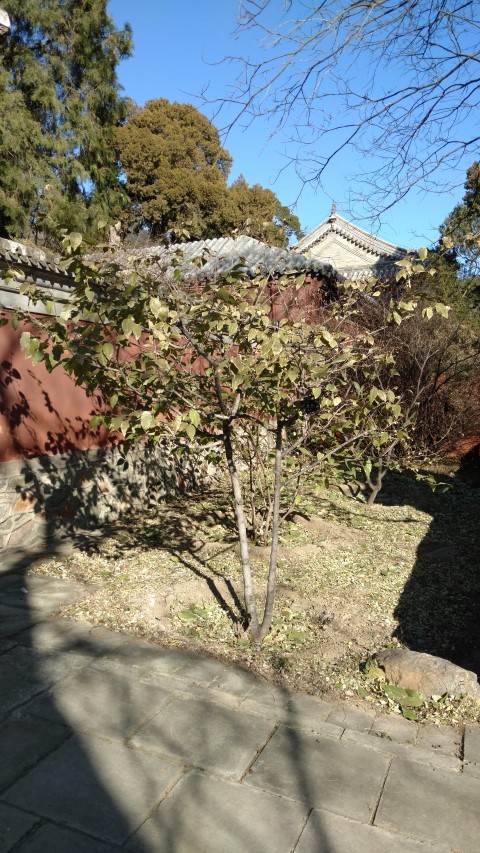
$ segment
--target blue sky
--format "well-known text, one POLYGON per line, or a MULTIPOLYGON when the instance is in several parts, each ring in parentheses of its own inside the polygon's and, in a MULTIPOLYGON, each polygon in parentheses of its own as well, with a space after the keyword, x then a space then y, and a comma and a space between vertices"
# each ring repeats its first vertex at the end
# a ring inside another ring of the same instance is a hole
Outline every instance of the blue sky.
MULTIPOLYGON (((119 66, 119 78, 126 94, 142 105, 149 99, 163 97, 172 101, 189 102, 199 107, 211 119, 214 109, 202 105, 197 98, 206 86, 212 98, 226 95, 234 77, 232 66, 221 61, 226 55, 259 55, 253 34, 234 37, 238 7, 237 0, 138 0, 137 4, 127 0, 109 0, 108 9, 118 27, 128 20, 133 29, 134 55, 119 66)), ((271 137, 269 127, 259 121, 247 129, 235 127, 223 142, 233 158, 232 179, 242 173, 250 184, 259 183, 272 189, 283 204, 292 205, 305 231, 311 230, 329 213, 333 200, 337 203, 338 212, 370 231, 371 224, 364 216, 364 211, 358 206, 352 210, 349 201, 352 184, 348 175, 358 168, 358 155, 350 154, 338 159, 326 177, 322 191, 308 185, 304 190, 294 168, 289 168, 284 145, 278 136, 271 137)), ((433 243, 438 235, 438 227, 464 193, 461 186, 455 193, 437 194, 411 194, 382 217, 381 225, 371 226, 373 230, 385 239, 408 248, 433 243)), ((219 127, 226 121, 222 118, 213 122, 219 127)))

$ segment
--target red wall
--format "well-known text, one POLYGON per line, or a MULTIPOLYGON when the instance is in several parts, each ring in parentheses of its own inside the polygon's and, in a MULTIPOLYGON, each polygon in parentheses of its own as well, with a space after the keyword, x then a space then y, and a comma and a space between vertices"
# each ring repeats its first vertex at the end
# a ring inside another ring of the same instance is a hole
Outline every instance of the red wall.
POLYGON ((87 449, 115 443, 116 439, 103 428, 90 429, 89 422, 92 415, 106 409, 102 404, 102 398, 97 394, 89 396, 84 389, 76 386, 71 378, 59 367, 49 374, 43 364, 33 365, 31 360, 25 358, 19 343, 20 335, 27 326, 23 325, 15 332, 9 324, 0 329, 0 463, 23 457, 33 457, 41 455, 53 455, 79 449, 87 449))

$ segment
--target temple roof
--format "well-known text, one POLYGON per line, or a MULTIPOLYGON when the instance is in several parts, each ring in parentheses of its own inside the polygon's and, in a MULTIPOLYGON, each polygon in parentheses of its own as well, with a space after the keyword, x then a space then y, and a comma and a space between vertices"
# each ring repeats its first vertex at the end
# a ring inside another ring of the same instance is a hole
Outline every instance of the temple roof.
POLYGON ((380 277, 391 276, 396 271, 395 262, 403 258, 408 250, 383 240, 360 228, 337 214, 335 205, 333 205, 330 215, 292 247, 292 251, 298 253, 307 253, 311 257, 330 264, 344 277, 357 280, 373 275, 380 277))

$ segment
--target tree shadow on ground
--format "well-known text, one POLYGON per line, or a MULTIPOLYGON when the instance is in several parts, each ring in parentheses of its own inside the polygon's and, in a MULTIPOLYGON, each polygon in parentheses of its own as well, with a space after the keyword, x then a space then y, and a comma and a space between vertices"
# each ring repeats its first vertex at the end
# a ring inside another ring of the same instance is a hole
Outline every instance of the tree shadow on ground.
MULTIPOLYGON (((386 478, 377 502, 386 506, 408 505, 431 516, 431 522, 427 533, 418 546, 413 570, 402 592, 394 614, 398 621, 395 637, 411 649, 439 656, 480 674, 480 549, 478 537, 480 513, 480 491, 474 484, 467 460, 454 476, 436 476, 438 487, 433 491, 426 481, 418 481, 412 471, 391 472, 386 478), (441 486, 442 482, 450 487, 441 486)), ((395 536, 395 525, 392 525, 392 540, 395 536)))

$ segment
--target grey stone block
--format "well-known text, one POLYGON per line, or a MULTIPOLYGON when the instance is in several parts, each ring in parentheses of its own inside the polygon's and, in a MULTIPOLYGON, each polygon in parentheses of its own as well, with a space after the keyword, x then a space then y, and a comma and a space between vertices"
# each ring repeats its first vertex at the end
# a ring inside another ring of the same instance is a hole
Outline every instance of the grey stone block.
POLYGON ((0 849, 1 853, 9 853, 15 846, 38 822, 38 818, 3 803, 0 803, 0 849))
POLYGON ((294 853, 388 853, 436 853, 450 853, 451 848, 444 845, 433 844, 394 833, 370 826, 324 811, 314 810, 311 814, 294 853))
POLYGON ((66 727, 30 717, 22 717, 7 720, 0 727, 0 789, 4 788, 16 780, 27 770, 36 764, 39 760, 61 744, 70 734, 70 730, 66 727))
POLYGON ((388 775, 375 820, 375 824, 384 828, 400 832, 407 830, 412 835, 432 841, 446 843, 463 853, 478 853, 480 834, 480 780, 470 776, 443 772, 409 761, 395 760, 388 775))
POLYGON ((247 695, 246 699, 254 701, 266 705, 270 705, 274 708, 279 708, 286 709, 290 701, 294 695, 289 689, 266 683, 260 683, 253 687, 247 695))
POLYGON ((30 583, 28 577, 20 586, 8 590, 3 593, 1 599, 2 603, 8 605, 25 609, 29 611, 37 610, 46 615, 53 613, 62 606, 79 601, 87 595, 87 588, 82 584, 60 579, 44 579, 55 581, 48 583, 30 583))
POLYGON ((0 637, 6 637, 15 636, 19 633, 31 628, 34 623, 42 618, 41 615, 34 615, 19 608, 8 606, 0 603, 0 637))
POLYGON ((424 764, 450 771, 460 771, 461 767, 461 763, 459 759, 454 756, 414 747, 408 744, 398 743, 390 739, 354 731, 347 729, 342 737, 342 742, 359 744, 391 755, 401 757, 424 764))
POLYGON ((203 686, 209 686, 217 679, 225 674, 227 669, 227 665, 213 658, 197 656, 197 658, 188 663, 176 672, 177 676, 203 686))
POLYGON ((332 712, 332 705, 331 705, 316 697, 306 694, 295 694, 289 701, 285 709, 294 715, 299 714, 324 721, 327 720, 332 712))
POLYGON ((306 714, 295 713, 286 709, 269 705, 265 705, 259 702, 247 699, 240 704, 241 710, 245 710, 271 719, 273 718, 278 722, 284 723, 290 726, 326 735, 338 739, 342 736, 344 729, 341 727, 324 721, 322 716, 309 716, 306 714))
POLYGON ((8 653, 8 657, 31 678, 35 679, 46 686, 58 681, 79 671, 86 666, 94 659, 90 656, 73 652, 40 652, 18 645, 8 653))
POLYGON ((468 726, 465 728, 464 751, 464 759, 470 763, 476 763, 480 765, 480 726, 468 726))
POLYGON ((131 636, 123 634, 116 635, 122 638, 122 642, 105 651, 98 660, 97 667, 104 669, 119 669, 123 666, 133 667, 138 671, 146 674, 150 671, 154 673, 167 674, 175 672, 195 657, 186 653, 168 649, 154 643, 147 643, 134 640, 131 636))
POLYGON ((193 772, 178 783, 172 792, 140 829, 129 844, 129 849, 144 851, 164 851, 170 853, 259 853, 290 853, 298 838, 309 811, 305 806, 267 794, 263 792, 201 773, 193 772))
POLYGON ((40 827, 22 843, 18 849, 18 853, 120 853, 122 848, 105 844, 88 836, 48 823, 40 827))
POLYGON ((93 626, 89 623, 73 621, 65 618, 42 622, 36 625, 29 631, 19 634, 15 638, 18 643, 29 646, 40 651, 51 650, 72 650, 89 651, 91 646, 90 633, 93 626))
POLYGON ((224 666, 223 671, 215 679, 212 683, 211 687, 226 693, 230 693, 240 698, 245 698, 252 689, 258 686, 259 682, 258 678, 251 673, 238 667, 224 666))
POLYGON ((139 730, 132 740, 133 744, 147 750, 176 758, 191 765, 232 776, 238 777, 245 771, 257 752, 264 744, 274 727, 274 722, 236 710, 223 707, 200 700, 177 698, 139 730))
POLYGON ((385 755, 359 746, 328 738, 305 733, 292 728, 281 727, 273 736, 254 764, 245 782, 249 784, 318 808, 325 808, 352 818, 368 822, 374 812, 390 761, 385 755))
POLYGON ((12 656, 14 649, 0 657, 0 717, 5 716, 18 706, 22 705, 34 696, 45 690, 45 686, 41 683, 33 676, 29 677, 22 668, 18 666, 12 656))
POLYGON ((52 686, 48 694, 26 705, 26 712, 56 722, 65 722, 78 732, 88 732, 122 740, 130 735, 166 703, 171 696, 168 691, 110 673, 96 671, 88 667, 67 680, 52 686))
POLYGON ((417 725, 413 722, 396 715, 377 717, 374 721, 370 731, 371 734, 384 737, 397 742, 411 744, 415 743, 417 735, 417 725))
POLYGON ((431 749, 441 753, 458 756, 460 753, 462 742, 462 736, 461 732, 448 726, 440 726, 429 724, 424 726, 419 727, 416 744, 419 748, 431 749))
POLYGON ((375 719, 375 714, 362 712, 352 708, 345 707, 333 709, 327 718, 328 722, 336 725, 355 730, 368 732, 370 729, 375 719))
POLYGON ((73 829, 84 831, 101 840, 121 845, 136 830, 179 777, 181 770, 176 766, 155 756, 132 750, 120 744, 89 737, 74 737, 45 759, 5 793, 3 798, 10 804, 24 806, 27 802, 30 811, 73 829))

